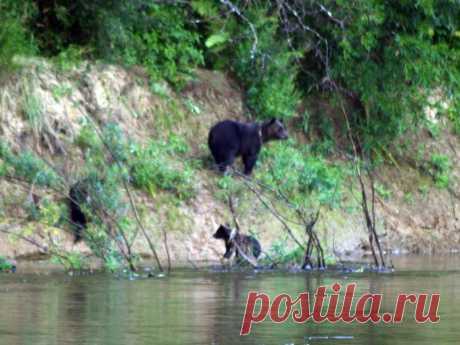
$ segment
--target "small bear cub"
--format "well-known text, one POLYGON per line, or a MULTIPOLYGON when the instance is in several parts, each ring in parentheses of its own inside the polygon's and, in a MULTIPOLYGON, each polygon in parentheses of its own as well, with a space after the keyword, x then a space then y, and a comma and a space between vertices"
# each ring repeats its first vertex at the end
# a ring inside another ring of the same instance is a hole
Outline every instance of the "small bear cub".
POLYGON ((225 173, 228 167, 232 165, 236 157, 241 156, 243 161, 245 175, 250 175, 257 160, 258 155, 263 144, 273 140, 286 140, 288 137, 288 133, 281 119, 274 118, 261 123, 242 123, 231 120, 226 120, 216 123, 210 130, 208 138, 208 145, 213 157, 221 172, 225 173))
POLYGON ((74 242, 77 243, 83 239, 83 233, 87 226, 88 220, 82 208, 82 204, 88 206, 89 195, 88 191, 87 180, 79 181, 71 186, 68 197, 68 200, 70 212, 70 217, 69 217, 74 234, 74 242))
POLYGON ((225 241, 226 251, 223 258, 230 259, 234 252, 237 259, 239 256, 239 249, 243 251, 246 256, 253 256, 256 260, 260 255, 262 250, 259 241, 252 236, 241 234, 236 231, 225 225, 220 225, 219 227, 213 236, 216 239, 221 239, 225 241), (235 242, 238 246, 238 249, 235 244, 235 242))

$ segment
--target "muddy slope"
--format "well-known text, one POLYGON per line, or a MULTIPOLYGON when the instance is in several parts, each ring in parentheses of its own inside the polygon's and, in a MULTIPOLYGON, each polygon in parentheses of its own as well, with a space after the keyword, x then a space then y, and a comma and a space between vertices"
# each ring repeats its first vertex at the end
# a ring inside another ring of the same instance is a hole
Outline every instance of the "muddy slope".
MULTIPOLYGON (((208 155, 206 144, 207 131, 212 124, 224 118, 244 119, 243 95, 237 84, 222 73, 203 70, 197 71, 197 79, 189 84, 181 93, 175 93, 163 83, 150 84, 142 70, 99 64, 84 64, 71 71, 60 71, 43 60, 26 61, 22 71, 2 82, 0 89, 0 136, 16 149, 33 148, 76 180, 82 155, 74 143, 82 126, 89 117, 100 124, 116 121, 127 135, 141 142, 153 137, 163 137, 172 131, 185 137, 192 149, 191 156, 205 159, 208 155), (26 115, 31 107, 37 108, 41 118, 39 133, 26 115)), ((422 133, 412 138, 412 145, 394 159, 394 163, 381 169, 378 174, 377 217, 385 248, 394 251, 430 252, 454 251, 460 248, 460 202, 457 190, 459 175, 460 143, 458 137, 449 133, 447 125, 440 123, 440 134, 435 137, 422 133), (420 153, 428 163, 433 152, 447 156, 451 165, 449 190, 437 188, 428 172, 411 158, 420 153)), ((143 218, 153 237, 160 238, 162 229, 168 229, 168 241, 174 265, 219 260, 224 250, 223 245, 210 237, 220 223, 232 221, 227 205, 216 194, 216 174, 205 167, 197 174, 197 195, 191 201, 173 205, 165 195, 150 196, 136 191, 136 201, 144 206, 143 218)), ((0 255, 13 258, 39 257, 51 244, 70 251, 89 252, 84 244, 73 244, 72 237, 66 229, 49 228, 32 222, 26 224, 17 222, 18 206, 29 198, 31 191, 6 180, 0 180, 0 231, 0 249, 0 255), (21 234, 33 239, 39 246, 16 238, 12 233, 21 234)), ((367 252, 365 222, 354 197, 357 188, 346 197, 344 209, 324 211, 317 228, 324 240, 329 255, 345 259, 350 255, 357 257, 367 252)), ((241 226, 257 234, 265 248, 286 237, 282 226, 255 198, 239 205, 241 226)), ((150 253, 144 239, 139 236, 135 247, 137 252, 147 257, 150 253)), ((159 240, 158 247, 163 261, 166 255, 164 245, 159 240)), ((350 185, 357 185, 355 181, 350 181, 350 185)))

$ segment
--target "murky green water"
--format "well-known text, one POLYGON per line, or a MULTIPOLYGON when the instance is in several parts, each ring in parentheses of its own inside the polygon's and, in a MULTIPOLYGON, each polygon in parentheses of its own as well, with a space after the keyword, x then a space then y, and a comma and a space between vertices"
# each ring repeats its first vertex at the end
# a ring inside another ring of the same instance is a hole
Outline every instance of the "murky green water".
POLYGON ((451 256, 439 258, 401 258, 394 261, 399 271, 390 274, 356 273, 352 274, 338 273, 251 273, 177 272, 168 277, 136 280, 118 279, 109 275, 70 276, 61 274, 43 275, 21 274, 0 274, 0 345, 6 345, 121 344, 125 345, 150 344, 297 344, 422 344, 459 344, 460 332, 460 257, 451 256), (359 293, 370 292, 384 294, 383 312, 392 311, 395 298, 398 293, 426 293, 441 292, 441 301, 439 313, 441 320, 438 324, 418 324, 409 316, 400 324, 363 324, 327 323, 317 324, 310 322, 301 325, 292 323, 274 324, 270 321, 255 325, 252 334, 243 338, 239 334, 248 290, 255 290, 265 292, 272 296, 279 293, 287 293, 295 296, 301 292, 312 292, 320 285, 331 285, 336 282, 346 284, 356 281, 359 293))

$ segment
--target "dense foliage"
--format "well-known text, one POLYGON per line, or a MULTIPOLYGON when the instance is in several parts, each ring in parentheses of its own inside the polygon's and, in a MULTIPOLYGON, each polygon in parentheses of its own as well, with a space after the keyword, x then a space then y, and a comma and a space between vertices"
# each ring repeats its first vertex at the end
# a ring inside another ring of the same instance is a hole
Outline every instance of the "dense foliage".
POLYGON ((429 1, 374 1, 356 2, 340 1, 333 8, 336 16, 347 18, 344 31, 337 29, 330 32, 332 42, 336 43, 335 52, 332 56, 332 77, 357 96, 362 104, 362 117, 355 117, 355 125, 361 129, 368 145, 376 147, 382 140, 384 145, 403 133, 410 127, 424 122, 424 108, 428 105, 434 90, 442 89, 442 98, 437 100, 451 102, 453 112, 457 111, 459 104, 458 92, 459 88, 460 38, 459 34, 460 4, 456 1, 429 1))
MULTIPOLYGON (((126 194, 132 188, 137 188, 149 193, 153 197, 158 196, 161 191, 172 194, 178 203, 191 198, 195 195, 195 183, 192 165, 188 161, 178 162, 177 157, 185 155, 188 151, 188 145, 180 138, 171 136, 167 142, 154 140, 145 145, 141 145, 125 136, 118 125, 111 123, 99 129, 95 124, 86 123, 82 128, 76 142, 82 152, 84 159, 78 170, 65 176, 36 153, 28 150, 16 152, 5 142, 0 140, 0 176, 31 187, 31 192, 36 189, 47 190, 46 197, 31 196, 16 205, 16 218, 37 222, 50 227, 58 227, 73 232, 76 225, 72 221, 69 210, 69 189, 77 187, 77 200, 72 200, 78 204, 85 216, 87 224, 83 232, 83 237, 95 256, 103 260, 106 267, 111 270, 128 264, 133 268, 138 258, 132 253, 130 247, 139 233, 139 224, 135 223, 132 213, 134 206, 127 201, 126 194)), ((64 252, 53 244, 49 250, 56 260, 69 268, 82 268, 84 261, 79 255, 73 252, 64 252)), ((33 228, 25 226, 20 235, 23 239, 35 232, 33 228)))
POLYGON ((36 53, 36 47, 34 43, 33 36, 27 25, 28 21, 33 15, 33 8, 30 4, 26 5, 16 1, 5 1, 0 2, 0 41, 1 45, 0 54, 0 77, 2 71, 11 69, 15 65, 13 59, 15 55, 28 55, 36 53))
POLYGON ((307 208, 314 210, 319 207, 324 206, 332 207, 336 206, 341 198, 341 187, 343 176, 342 177, 343 170, 327 161, 319 155, 311 155, 307 147, 303 148, 299 148, 291 144, 292 145, 281 145, 273 146, 263 152, 262 157, 262 163, 263 167, 260 176, 262 182, 271 188, 275 189, 287 198, 291 203, 297 207, 307 208))
POLYGON ((15 176, 17 179, 22 180, 33 185, 37 185, 43 187, 55 187, 59 182, 59 177, 45 162, 32 152, 27 150, 19 153, 14 153, 11 149, 8 144, 1 140, 0 141, 0 177, 6 175, 15 176))
POLYGON ((119 163, 116 167, 119 178, 123 178, 128 181, 135 187, 155 195, 158 190, 173 192, 181 200, 190 199, 195 193, 192 167, 188 160, 178 164, 177 158, 188 152, 188 147, 182 138, 171 135, 168 141, 152 140, 145 146, 126 138, 120 127, 113 123, 109 123, 99 135, 91 123, 84 126, 78 138, 77 143, 83 150, 87 164, 90 170, 97 171, 99 175, 107 170, 107 161, 119 163))
POLYGON ((0 5, 1 19, 8 24, 0 26, 0 37, 6 37, 2 42, 2 52, 0 56, 0 63, 7 64, 14 54, 27 54, 39 50, 40 54, 48 56, 68 55, 77 52, 83 57, 101 58, 110 62, 121 63, 128 65, 143 65, 153 79, 164 78, 177 85, 181 85, 193 67, 203 63, 202 51, 198 47, 199 35, 189 24, 186 6, 179 5, 175 6, 158 4, 152 1, 138 0, 125 2, 114 0, 110 1, 100 0, 93 1, 77 0, 40 1, 28 0, 19 2, 12 0, 4 0, 0 5))
MULTIPOLYGON (((278 33, 280 29, 280 24, 278 18, 271 14, 268 6, 256 6, 249 8, 245 17, 249 25, 242 25, 240 18, 233 16, 219 18, 217 9, 209 15, 214 18, 210 24, 209 36, 205 42, 210 63, 219 68, 224 68, 234 72, 246 89, 247 99, 247 104, 250 110, 260 118, 281 117, 285 118, 293 116, 299 101, 299 92, 296 88, 296 82, 299 66, 293 62, 300 57, 301 53, 291 49, 286 41, 277 42, 278 33)), ((203 14, 203 9, 198 11, 203 14)))
POLYGON ((274 116, 291 117, 297 109, 301 96, 308 97, 318 92, 336 91, 354 106, 351 121, 354 130, 360 135, 364 148, 376 148, 388 145, 396 137, 412 127, 426 123, 423 112, 428 105, 435 107, 442 101, 450 106, 442 110, 460 130, 458 115, 459 94, 460 4, 456 0, 392 1, 375 0, 358 2, 329 0, 256 1, 198 0, 171 2, 138 0, 126 2, 96 0, 21 1, 3 0, 0 5, 1 69, 12 65, 12 56, 38 53, 50 56, 77 56, 99 58, 128 65, 143 65, 153 79, 165 78, 177 86, 182 86, 195 67, 203 64, 232 71, 246 88, 248 108, 259 118, 274 116), (430 97, 435 90, 440 97, 430 97))

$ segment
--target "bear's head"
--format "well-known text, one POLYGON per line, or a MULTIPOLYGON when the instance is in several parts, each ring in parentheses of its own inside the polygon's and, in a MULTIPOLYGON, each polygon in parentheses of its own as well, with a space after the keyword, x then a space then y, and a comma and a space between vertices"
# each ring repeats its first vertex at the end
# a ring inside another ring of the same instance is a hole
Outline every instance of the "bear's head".
POLYGON ((282 120, 274 118, 271 118, 273 119, 267 121, 262 124, 262 134, 263 142, 267 142, 273 140, 284 140, 288 139, 288 132, 282 120))
POLYGON ((224 225, 220 225, 219 227, 213 236, 215 239, 219 239, 228 240, 230 237, 232 231, 228 226, 224 225))

